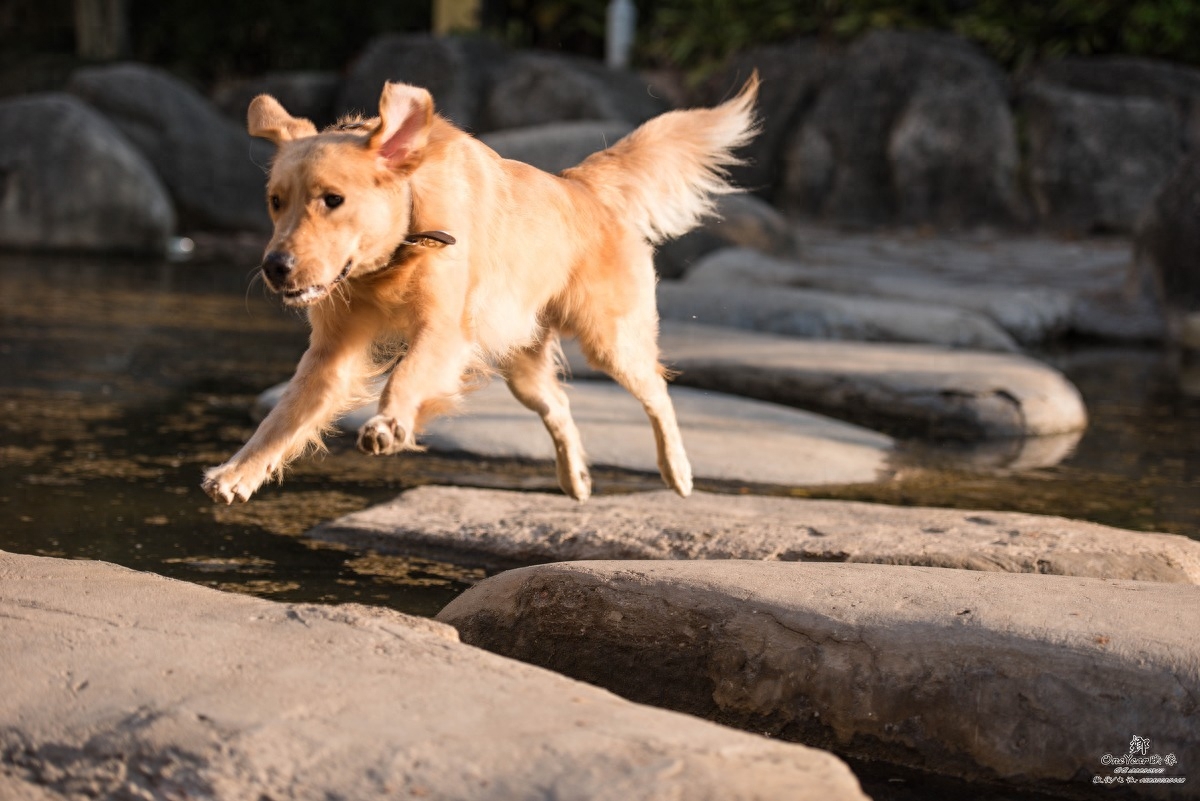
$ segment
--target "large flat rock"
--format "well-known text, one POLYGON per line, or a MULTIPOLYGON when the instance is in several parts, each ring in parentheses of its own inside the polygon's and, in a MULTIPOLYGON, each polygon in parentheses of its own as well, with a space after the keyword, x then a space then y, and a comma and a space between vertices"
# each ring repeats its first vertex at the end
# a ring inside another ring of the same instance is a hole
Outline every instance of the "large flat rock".
MULTIPOLYGON (((796 339, 679 322, 663 322, 660 339, 664 362, 680 373, 675 382, 814 410, 897 435, 937 439, 976 440, 1054 435, 1085 429, 1088 415, 1079 392, 1059 371, 1021 354, 987 353, 917 345, 893 345, 796 339)), ((566 350, 573 372, 582 376, 591 374, 580 353, 568 343, 566 350)))
POLYGON ((461 644, 449 627, 371 607, 287 605, 225 593, 97 563, 0 554, 0 798, 327 799, 333 798, 526 799, 865 799, 848 769, 829 754, 734 731, 681 715, 634 705, 595 688, 461 644))
POLYGON ((656 297, 661 318, 821 340, 923 343, 955 348, 1009 352, 1020 350, 1013 338, 986 315, 942 303, 875 297, 813 289, 747 284, 711 284, 698 281, 660 283, 656 297))
POLYGON ((319 525, 306 536, 384 553, 424 554, 430 557, 492 569, 557 561, 609 559, 738 559, 896 564, 1200 584, 1200 542, 1174 535, 1131 531, 1043 515, 892 506, 857 502, 698 493, 684 500, 666 491, 594 497, 585 506, 558 495, 494 490, 428 486, 407 491, 394 500, 319 525))
POLYGON ((447 606, 437 619, 456 625, 464 641, 575 676, 624 695, 840 752, 975 780, 996 781, 1060 795, 1093 798, 1095 777, 1123 778, 1124 797, 1194 798, 1194 774, 1200 764, 1200 728, 1195 725, 1200 684, 1200 589, 1187 585, 874 565, 713 561, 705 562, 590 562, 548 565, 510 571, 480 583, 447 606), (1105 754, 1126 757, 1133 737, 1149 739, 1147 758, 1156 754, 1165 770, 1158 778, 1187 777, 1187 784, 1134 784, 1104 761, 1105 754))
POLYGON ((969 310, 989 317, 1021 343, 1037 343, 1071 331, 1116 339, 1138 339, 1159 337, 1162 325, 1155 309, 1127 286, 1133 257, 1127 239, 1093 239, 1070 242, 1046 238, 1005 235, 934 237, 888 233, 854 233, 818 226, 797 226, 798 257, 788 260, 774 259, 752 251, 732 249, 714 253, 696 263, 686 276, 687 283, 746 286, 755 284, 826 290, 863 296, 932 303, 969 310))
MULTIPOLYGON (((874 482, 887 477, 892 440, 877 432, 783 406, 677 386, 670 391, 696 478, 790 485, 811 485, 874 482)), ((554 448, 538 416, 518 403, 500 380, 469 396, 462 415, 438 419, 418 441, 430 450, 495 458, 554 460, 554 448)), ((568 389, 572 411, 592 464, 657 473, 653 433, 639 402, 613 383, 576 380, 568 389)), ((374 403, 345 415, 338 423, 342 429, 355 431, 376 412, 374 403)), ((262 414, 279 400, 284 384, 261 395, 257 408, 262 414)))

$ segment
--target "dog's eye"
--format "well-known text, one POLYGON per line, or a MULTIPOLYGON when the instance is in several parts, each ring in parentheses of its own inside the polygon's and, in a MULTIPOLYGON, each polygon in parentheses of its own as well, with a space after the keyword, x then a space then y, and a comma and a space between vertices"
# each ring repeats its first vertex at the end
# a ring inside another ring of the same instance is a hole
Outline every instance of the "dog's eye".
POLYGON ((277 211, 281 208, 281 198, 277 195, 271 195, 269 198, 269 203, 272 210, 277 211))
POLYGON ((324 195, 323 200, 327 208, 334 209, 342 205, 344 201, 344 197, 340 195, 332 193, 328 193, 324 195))

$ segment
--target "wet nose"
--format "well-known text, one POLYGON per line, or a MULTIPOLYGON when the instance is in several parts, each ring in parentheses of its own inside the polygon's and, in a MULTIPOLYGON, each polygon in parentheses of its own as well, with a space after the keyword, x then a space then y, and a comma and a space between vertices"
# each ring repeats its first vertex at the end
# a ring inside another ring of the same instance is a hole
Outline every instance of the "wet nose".
POLYGON ((270 251, 265 255, 261 267, 263 274, 269 283, 276 286, 282 284, 293 270, 295 263, 295 257, 289 253, 278 251, 270 251))

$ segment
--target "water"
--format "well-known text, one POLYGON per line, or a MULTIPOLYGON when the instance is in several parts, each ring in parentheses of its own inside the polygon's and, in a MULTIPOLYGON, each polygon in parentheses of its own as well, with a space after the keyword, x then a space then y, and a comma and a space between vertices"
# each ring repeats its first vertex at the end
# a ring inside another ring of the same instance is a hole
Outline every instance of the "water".
MULTIPOLYGON (((303 539, 303 533, 318 522, 389 499, 405 488, 433 482, 529 489, 555 488, 550 465, 445 458, 422 454, 371 460, 356 453, 347 439, 336 440, 327 456, 299 461, 283 487, 267 486, 249 505, 213 506, 198 488, 201 470, 232 455, 253 430, 246 411, 260 390, 289 376, 307 340, 304 322, 247 285, 252 255, 216 264, 182 264, 0 254, 0 403, 4 412, 0 440, 0 549, 24 553, 105 560, 229 590, 289 601, 365 602, 429 616, 482 574, 425 560, 345 552, 303 539)), ((890 484, 806 490, 699 483, 712 491, 756 491, 1059 514, 1133 528, 1200 536, 1200 401, 1180 389, 1187 375, 1172 357, 1156 350, 1079 348, 1044 354, 1071 377, 1084 393, 1094 422, 1069 459, 1058 466, 1020 472, 975 472, 915 465, 890 484)), ((613 470, 595 471, 598 493, 659 488, 658 478, 613 470)))

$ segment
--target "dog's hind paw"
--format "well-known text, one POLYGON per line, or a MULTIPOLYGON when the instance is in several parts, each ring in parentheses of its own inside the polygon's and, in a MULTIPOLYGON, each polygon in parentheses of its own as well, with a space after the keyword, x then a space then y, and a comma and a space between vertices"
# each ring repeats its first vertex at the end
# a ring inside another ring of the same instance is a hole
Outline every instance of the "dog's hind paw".
POLYGON ((245 474, 235 467, 228 465, 223 465, 206 471, 201 487, 212 500, 220 503, 231 504, 235 502, 246 502, 265 479, 265 476, 256 480, 245 474))
POLYGON ((406 449, 406 432, 395 419, 384 415, 376 415, 367 421, 359 430, 357 443, 359 450, 368 455, 384 455, 396 453, 406 449))

